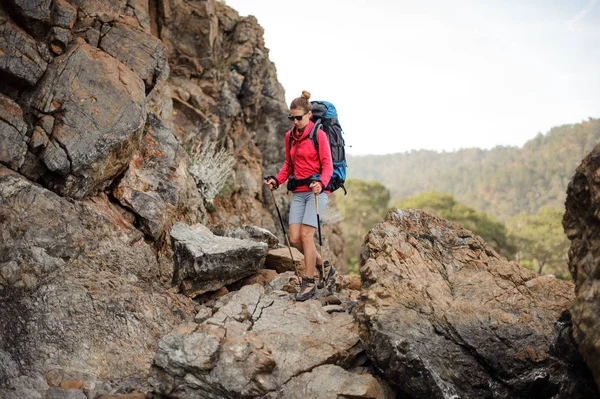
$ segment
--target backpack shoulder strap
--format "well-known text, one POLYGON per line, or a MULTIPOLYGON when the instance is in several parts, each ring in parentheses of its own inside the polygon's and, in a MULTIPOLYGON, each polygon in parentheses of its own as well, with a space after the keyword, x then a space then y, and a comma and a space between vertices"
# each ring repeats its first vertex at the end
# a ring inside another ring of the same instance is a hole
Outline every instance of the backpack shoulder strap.
POLYGON ((320 170, 322 173, 322 167, 319 150, 318 136, 318 132, 322 127, 321 119, 318 119, 314 124, 309 136, 317 152, 318 157, 320 166, 320 170))
POLYGON ((314 124, 309 136, 311 139, 317 151, 317 153, 319 153, 318 134, 318 130, 322 128, 322 126, 321 119, 318 119, 314 124))

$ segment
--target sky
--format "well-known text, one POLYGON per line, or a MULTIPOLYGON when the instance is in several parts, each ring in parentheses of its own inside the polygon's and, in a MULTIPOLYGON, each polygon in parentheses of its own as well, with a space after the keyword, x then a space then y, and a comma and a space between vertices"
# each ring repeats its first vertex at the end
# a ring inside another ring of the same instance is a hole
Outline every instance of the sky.
POLYGON ((225 0, 227 4, 243 16, 254 15, 265 32, 264 37, 270 60, 276 65, 279 82, 285 87, 287 105, 305 89, 312 93, 311 100, 328 100, 336 106, 345 136, 348 154, 356 155, 397 153, 423 149, 448 152, 473 147, 489 149, 499 145, 521 146, 539 133, 547 133, 552 127, 600 117, 600 0, 419 0, 307 0, 292 2, 277 0, 225 0))

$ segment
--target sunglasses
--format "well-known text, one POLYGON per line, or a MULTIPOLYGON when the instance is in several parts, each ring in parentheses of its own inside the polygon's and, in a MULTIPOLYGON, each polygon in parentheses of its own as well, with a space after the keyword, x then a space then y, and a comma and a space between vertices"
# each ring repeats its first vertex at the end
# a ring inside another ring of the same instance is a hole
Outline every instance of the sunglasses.
POLYGON ((303 114, 299 116, 296 116, 288 115, 288 119, 291 121, 295 120, 298 121, 302 120, 303 117, 308 114, 308 111, 303 114))

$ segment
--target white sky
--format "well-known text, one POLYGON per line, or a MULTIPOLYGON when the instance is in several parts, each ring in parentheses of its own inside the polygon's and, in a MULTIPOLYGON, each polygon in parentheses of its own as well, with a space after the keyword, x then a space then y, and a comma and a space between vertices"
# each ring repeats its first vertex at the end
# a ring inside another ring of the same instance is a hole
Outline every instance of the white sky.
POLYGON ((346 136, 347 152, 354 155, 395 153, 419 149, 451 151, 469 147, 491 148, 497 145, 521 145, 540 132, 545 133, 553 126, 575 123, 600 114, 600 0, 414 0, 304 0, 291 2, 279 0, 225 0, 227 4, 243 15, 254 15, 265 31, 265 43, 276 66, 279 80, 285 88, 287 105, 305 89, 311 92, 313 100, 328 100, 335 104, 346 136))

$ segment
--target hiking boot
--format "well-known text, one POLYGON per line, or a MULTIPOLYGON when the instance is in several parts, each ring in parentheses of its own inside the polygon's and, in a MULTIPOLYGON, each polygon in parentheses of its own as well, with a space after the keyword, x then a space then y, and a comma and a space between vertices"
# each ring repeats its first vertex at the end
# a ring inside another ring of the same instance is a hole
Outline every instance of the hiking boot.
POLYGON ((316 291, 315 280, 314 278, 309 278, 305 276, 302 279, 302 283, 299 292, 296 296, 296 301, 300 302, 305 301, 313 297, 316 291))
MULTIPOLYGON (((325 261, 324 263, 325 267, 325 284, 328 284, 327 283, 331 277, 335 274, 336 270, 333 265, 331 265, 329 261, 325 261)), ((316 265, 316 268, 319 273, 320 278, 318 282, 317 286, 319 289, 323 288, 323 267, 320 265, 316 265)))

